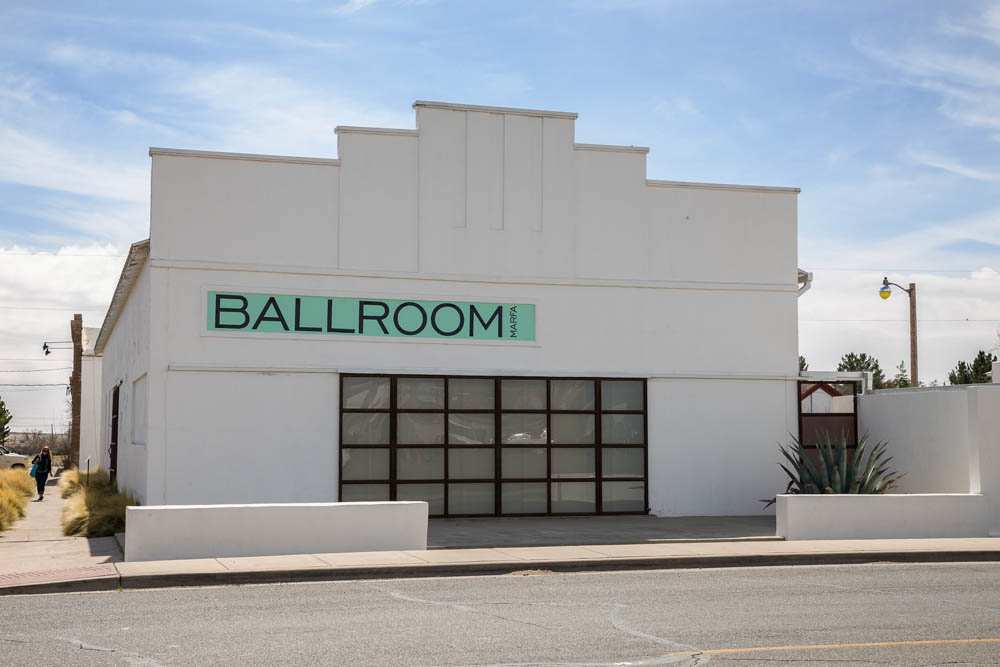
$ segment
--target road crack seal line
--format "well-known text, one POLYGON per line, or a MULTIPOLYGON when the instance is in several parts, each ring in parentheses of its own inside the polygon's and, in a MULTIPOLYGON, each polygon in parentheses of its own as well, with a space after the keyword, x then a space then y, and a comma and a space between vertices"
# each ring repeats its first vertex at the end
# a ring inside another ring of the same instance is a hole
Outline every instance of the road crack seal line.
POLYGON ((457 603, 430 600, 408 596, 398 591, 387 591, 392 597, 400 600, 449 608, 468 613, 487 616, 502 620, 518 623, 551 631, 555 629, 554 628, 516 619, 478 610, 468 606, 457 603))
MULTIPOLYGON (((693 665, 704 664, 710 660, 710 656, 700 653, 701 649, 645 633, 627 626, 622 618, 622 610, 627 609, 627 605, 618 603, 614 605, 611 615, 611 621, 614 628, 629 635, 675 649, 683 649, 687 654, 682 656, 674 654, 673 658, 685 659, 689 658, 693 659, 693 665)), ((655 658, 634 662, 625 662, 620 664, 638 665, 653 664, 659 664, 673 660, 664 660, 667 656, 655 658)))
POLYGON ((89 650, 103 652, 115 652, 116 648, 108 648, 90 644, 75 638, 61 637, 57 637, 57 639, 73 644, 77 645, 77 647, 83 650, 89 650))

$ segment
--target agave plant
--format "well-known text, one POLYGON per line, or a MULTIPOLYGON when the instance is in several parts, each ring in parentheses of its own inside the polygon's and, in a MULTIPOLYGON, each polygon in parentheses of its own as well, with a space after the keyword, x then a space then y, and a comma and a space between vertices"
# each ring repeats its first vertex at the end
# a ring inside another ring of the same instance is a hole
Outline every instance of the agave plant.
MULTIPOLYGON (((792 436, 793 444, 787 448, 779 445, 780 451, 791 467, 778 463, 790 479, 785 493, 798 494, 883 494, 895 486, 902 475, 889 470, 888 464, 892 457, 886 457, 887 442, 878 442, 869 452, 867 434, 859 441, 854 453, 849 458, 847 436, 843 433, 835 442, 826 431, 818 434, 818 445, 819 461, 815 462, 811 459, 801 441, 792 436)), ((766 507, 775 502, 773 498, 765 501, 766 507)))

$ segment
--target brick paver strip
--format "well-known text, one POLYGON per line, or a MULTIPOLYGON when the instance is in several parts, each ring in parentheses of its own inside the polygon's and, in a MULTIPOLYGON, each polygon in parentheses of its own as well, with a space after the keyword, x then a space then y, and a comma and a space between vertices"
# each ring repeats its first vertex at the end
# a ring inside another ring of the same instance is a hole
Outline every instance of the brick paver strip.
POLYGON ((4 574, 0 574, 0 587, 68 581, 84 580, 110 576, 119 576, 114 564, 100 564, 96 565, 61 569, 4 574))

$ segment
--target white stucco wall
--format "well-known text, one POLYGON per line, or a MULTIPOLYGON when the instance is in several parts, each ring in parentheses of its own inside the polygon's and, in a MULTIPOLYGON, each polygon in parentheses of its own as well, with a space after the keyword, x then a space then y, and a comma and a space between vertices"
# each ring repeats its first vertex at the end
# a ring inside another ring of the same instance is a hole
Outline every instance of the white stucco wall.
POLYGON ((859 397, 859 430, 873 442, 887 441, 889 454, 894 458, 890 467, 904 474, 895 493, 966 493, 978 491, 978 470, 975 462, 979 456, 979 445, 989 441, 989 433, 983 433, 985 441, 978 436, 982 424, 970 410, 982 391, 982 400, 989 402, 993 411, 1000 412, 1000 388, 963 386, 877 391, 859 397))
POLYGON ((133 383, 149 371, 151 296, 151 273, 147 264, 141 271, 103 350, 101 380, 102 413, 101 428, 100 467, 107 469, 111 463, 108 450, 111 434, 111 398, 113 388, 119 384, 118 479, 118 488, 131 490, 142 502, 146 502, 147 473, 145 445, 132 443, 133 423, 149 417, 137 415, 133 402, 133 383))
MULTIPOLYGON (((417 106, 417 130, 339 129, 339 161, 153 151, 150 269, 142 275, 152 306, 144 331, 149 347, 132 373, 148 370, 147 503, 182 503, 331 500, 337 492, 337 372, 358 371, 659 377, 650 383, 650 496, 654 511, 673 514, 754 513, 780 483, 775 444, 794 430, 797 365, 796 201, 795 192, 646 180, 644 148, 575 145, 573 117, 566 115, 417 106), (281 334, 237 334, 206 331, 205 293, 219 288, 244 292, 531 303, 536 305, 536 342, 517 344, 281 334), (298 474, 264 467, 277 482, 272 489, 251 478, 262 473, 261 461, 307 458, 312 469, 298 474), (681 473, 688 460, 705 466, 704 477, 681 473)), ((135 325, 123 317, 115 330, 135 325)))
POLYGON ((91 468, 99 467, 102 444, 105 440, 102 436, 102 357, 93 355, 83 354, 81 362, 81 402, 80 425, 80 449, 79 460, 81 469, 85 468, 87 457, 91 458, 91 468))

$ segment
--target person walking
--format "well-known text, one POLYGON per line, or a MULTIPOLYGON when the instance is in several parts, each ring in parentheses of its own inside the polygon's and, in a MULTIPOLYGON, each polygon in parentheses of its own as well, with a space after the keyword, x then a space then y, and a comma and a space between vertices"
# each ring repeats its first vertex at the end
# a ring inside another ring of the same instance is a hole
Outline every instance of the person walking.
POLYGON ((45 485, 48 477, 52 471, 52 459, 49 447, 45 445, 40 453, 32 460, 32 464, 37 466, 34 473, 38 495, 38 501, 42 501, 44 498, 45 485))

